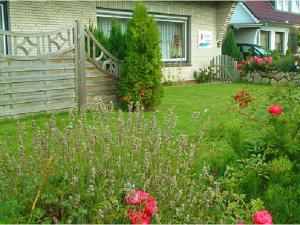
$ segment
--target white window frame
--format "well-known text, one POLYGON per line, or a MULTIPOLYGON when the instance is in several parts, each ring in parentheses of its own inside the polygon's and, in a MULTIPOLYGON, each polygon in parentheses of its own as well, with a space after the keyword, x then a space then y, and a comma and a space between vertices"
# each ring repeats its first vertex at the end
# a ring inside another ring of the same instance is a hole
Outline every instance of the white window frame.
MULTIPOLYGON (((0 9, 2 17, 1 20, 2 18, 2 22, 1 27, 4 32, 5 30, 5 23, 4 8, 4 4, 0 3, 0 9)), ((6 53, 6 38, 4 34, 3 37, 3 42, 0 44, 3 45, 3 51, 5 55, 6 53)))
POLYGON ((300 14, 300 0, 291 0, 291 12, 300 14), (293 3, 294 5, 295 3, 296 7, 292 7, 294 6, 293 3))
MULTIPOLYGON (((187 56, 188 54, 188 25, 189 17, 187 16, 176 16, 163 14, 148 13, 152 16, 153 16, 156 21, 161 21, 179 23, 183 23, 184 25, 184 34, 185 38, 184 49, 184 56, 186 57, 181 58, 169 59, 163 58, 161 59, 165 62, 177 62, 179 61, 186 62, 188 58, 187 56)), ((132 12, 128 11, 111 10, 103 9, 98 8, 96 12, 97 12, 96 17, 114 18, 125 19, 131 19, 132 17, 132 12)), ((98 22, 97 24, 97 29, 98 27, 98 22)))

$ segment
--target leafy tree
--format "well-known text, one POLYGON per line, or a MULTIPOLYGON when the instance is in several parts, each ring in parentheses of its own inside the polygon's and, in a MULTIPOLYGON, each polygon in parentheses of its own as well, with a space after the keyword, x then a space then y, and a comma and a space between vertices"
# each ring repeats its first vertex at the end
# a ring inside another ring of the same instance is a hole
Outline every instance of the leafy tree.
POLYGON ((125 34, 122 33, 120 24, 114 19, 113 18, 110 33, 110 35, 108 39, 109 50, 113 55, 119 59, 123 60, 125 58, 126 52, 125 34))
POLYGON ((223 42, 222 45, 222 54, 225 55, 231 56, 233 58, 237 61, 240 62, 242 59, 242 54, 237 46, 235 37, 234 32, 230 27, 227 32, 223 42))
POLYGON ((118 85, 118 93, 122 105, 126 107, 129 102, 135 102, 139 101, 144 107, 146 109, 150 110, 159 105, 163 94, 163 90, 161 82, 162 78, 162 59, 160 45, 160 34, 155 21, 152 17, 150 17, 145 7, 141 2, 137 2, 134 9, 132 18, 128 23, 126 41, 127 51, 123 67, 123 73, 118 85))

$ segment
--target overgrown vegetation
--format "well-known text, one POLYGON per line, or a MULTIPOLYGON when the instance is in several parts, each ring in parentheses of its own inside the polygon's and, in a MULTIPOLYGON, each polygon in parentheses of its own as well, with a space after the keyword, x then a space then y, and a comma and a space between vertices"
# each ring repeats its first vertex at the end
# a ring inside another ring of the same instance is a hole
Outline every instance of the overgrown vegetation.
POLYGON ((20 119, 17 128, 10 131, 13 121, 2 122, 0 134, 0 223, 132 223, 126 212, 131 209, 125 197, 134 190, 144 190, 156 199, 158 213, 151 217, 150 223, 253 223, 253 215, 256 211, 266 209, 271 213, 274 223, 299 223, 300 195, 299 171, 300 121, 299 90, 292 87, 280 87, 272 88, 268 86, 232 84, 228 85, 214 84, 203 84, 180 87, 169 87, 160 112, 143 112, 141 104, 129 105, 129 113, 115 111, 113 105, 105 105, 100 101, 87 110, 79 113, 71 110, 68 115, 49 118, 42 125, 38 118, 24 123, 20 119), (268 110, 269 106, 275 104, 281 106, 283 110, 276 111, 268 110), (6 129, 2 124, 11 124, 6 129))
POLYGON ((150 17, 145 7, 141 2, 137 2, 131 20, 129 20, 128 25, 126 39, 127 52, 123 67, 123 73, 118 84, 118 93, 122 106, 126 108, 130 100, 134 102, 138 101, 148 110, 156 108, 162 100, 163 90, 161 82, 162 80, 162 61, 160 45, 160 34, 155 21, 152 17, 150 17))
POLYGON ((237 61, 239 62, 241 61, 243 56, 238 47, 236 42, 234 33, 233 29, 228 29, 226 33, 225 37, 222 44, 222 54, 225 55, 231 56, 233 58, 237 61))

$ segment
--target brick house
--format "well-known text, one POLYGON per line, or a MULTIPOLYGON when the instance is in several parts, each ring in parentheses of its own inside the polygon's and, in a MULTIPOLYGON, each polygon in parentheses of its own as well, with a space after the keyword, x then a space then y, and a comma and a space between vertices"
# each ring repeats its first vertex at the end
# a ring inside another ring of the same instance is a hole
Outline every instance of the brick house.
MULTIPOLYGON (((210 59, 215 56, 221 54, 221 43, 236 4, 234 1, 143 1, 149 12, 153 15, 156 20, 161 33, 162 43, 161 44, 163 59, 167 68, 173 69, 177 71, 181 79, 188 80, 193 80, 193 71, 201 67, 208 65, 210 59), (181 45, 180 52, 175 56, 172 52, 172 48, 175 38, 180 39, 181 45), (180 69, 176 68, 180 64, 180 69)), ((132 10, 134 7, 134 1, 0 1, 0 24, 2 29, 14 32, 25 33, 30 33, 48 31, 64 27, 71 24, 76 20, 80 20, 87 24, 91 23, 101 29, 108 34, 112 18, 117 19, 120 23, 124 30, 128 20, 131 16, 132 10)), ((0 48, 0 52, 5 53, 7 46, 3 37, 0 37, 1 44, 0 48)))

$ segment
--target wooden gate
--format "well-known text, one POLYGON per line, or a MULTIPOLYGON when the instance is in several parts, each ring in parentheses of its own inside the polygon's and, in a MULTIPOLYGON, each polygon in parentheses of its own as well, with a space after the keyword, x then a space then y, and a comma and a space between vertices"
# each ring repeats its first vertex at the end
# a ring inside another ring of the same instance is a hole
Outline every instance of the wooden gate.
POLYGON ((237 63, 232 57, 225 55, 221 55, 214 57, 210 62, 210 66, 213 68, 214 72, 213 81, 215 82, 228 83, 236 81, 239 77, 240 76, 240 72, 237 69, 237 63))
POLYGON ((79 20, 75 23, 65 28, 48 32, 43 32, 32 34, 10 32, 0 30, 0 40, 5 40, 7 47, 7 52, 0 52, 0 117, 13 116, 30 113, 35 113, 56 110, 63 110, 77 107, 82 108, 93 103, 99 98, 109 101, 115 99, 116 95, 116 83, 120 73, 121 62, 110 54, 95 38, 84 25, 79 20))

